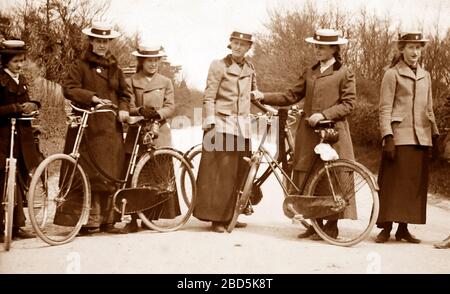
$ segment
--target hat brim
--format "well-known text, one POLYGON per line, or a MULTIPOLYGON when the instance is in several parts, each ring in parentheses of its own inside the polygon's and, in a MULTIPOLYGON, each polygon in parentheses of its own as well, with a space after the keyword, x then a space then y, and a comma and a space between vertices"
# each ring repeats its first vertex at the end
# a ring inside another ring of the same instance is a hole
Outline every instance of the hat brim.
POLYGON ((167 57, 167 55, 163 53, 156 54, 152 55, 147 55, 139 53, 138 51, 135 51, 131 53, 133 56, 140 57, 148 58, 153 57, 167 57))
POLYGON ((87 35, 88 36, 103 39, 114 39, 120 36, 120 33, 116 31, 112 30, 111 29, 111 33, 108 35, 101 35, 92 33, 90 28, 87 28, 82 30, 83 34, 87 35))
POLYGON ((309 37, 305 39, 305 41, 312 44, 329 45, 344 45, 348 43, 348 41, 347 39, 338 37, 338 40, 336 41, 319 41, 313 38, 313 37, 309 37))
POLYGON ((253 40, 249 40, 244 38, 234 37, 230 37, 229 41, 232 42, 230 41, 234 39, 248 42, 251 44, 255 43, 254 42, 253 40))
POLYGON ((21 54, 25 54, 27 53, 27 49, 1 49, 0 51, 0 55, 3 54, 14 54, 16 55, 21 54))
POLYGON ((427 39, 422 39, 420 40, 394 40, 394 42, 402 43, 400 42, 407 43, 405 42, 414 43, 426 43, 430 41, 427 39))

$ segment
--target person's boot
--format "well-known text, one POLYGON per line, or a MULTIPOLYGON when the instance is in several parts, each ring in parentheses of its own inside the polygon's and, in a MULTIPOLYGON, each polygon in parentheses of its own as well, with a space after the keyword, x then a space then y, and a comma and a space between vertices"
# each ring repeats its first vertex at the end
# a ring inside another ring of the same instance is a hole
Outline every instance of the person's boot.
POLYGON ((214 222, 213 220, 211 229, 213 232, 220 233, 224 233, 225 231, 225 227, 223 223, 221 222, 214 222))
POLYGON ((129 232, 124 228, 117 228, 113 225, 115 224, 101 224, 100 227, 100 232, 103 232, 111 234, 126 234, 129 232))
POLYGON ((381 222, 383 223, 379 223, 376 225, 380 228, 382 228, 382 230, 377 236, 375 240, 376 243, 384 243, 388 241, 390 237, 390 233, 392 229, 392 222, 381 222))
POLYGON ((15 239, 26 239, 35 238, 36 236, 36 235, 23 229, 19 227, 14 227, 12 233, 12 238, 15 239))
POLYGON ((450 248, 450 234, 447 238, 442 241, 438 243, 434 244, 434 247, 440 249, 445 249, 450 248))
POLYGON ((407 224, 405 223, 399 223, 399 225, 397 231, 395 235, 396 240, 399 241, 404 240, 410 243, 412 243, 417 244, 421 242, 421 240, 416 238, 416 237, 411 234, 410 233, 407 228, 407 224))
POLYGON ((137 223, 137 219, 136 218, 132 218, 131 222, 126 224, 123 229, 129 233, 134 233, 138 232, 139 228, 137 223))

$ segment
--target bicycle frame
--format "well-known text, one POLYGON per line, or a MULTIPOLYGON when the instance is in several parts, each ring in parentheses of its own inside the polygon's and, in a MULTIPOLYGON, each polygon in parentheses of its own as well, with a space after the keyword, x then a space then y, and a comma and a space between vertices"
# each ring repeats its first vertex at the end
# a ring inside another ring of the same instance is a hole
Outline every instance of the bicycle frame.
POLYGON ((5 177, 5 184, 2 193, 2 204, 6 212, 5 215, 5 250, 9 250, 10 245, 12 236, 13 218, 12 213, 13 215, 15 200, 15 194, 17 183, 17 178, 16 180, 17 172, 17 160, 14 156, 14 148, 16 128, 16 124, 18 120, 26 121, 28 120, 30 121, 34 119, 33 117, 23 117, 19 118, 11 118, 10 153, 9 151, 9 156, 6 160, 5 170, 5 174, 7 174, 7 177, 5 177))

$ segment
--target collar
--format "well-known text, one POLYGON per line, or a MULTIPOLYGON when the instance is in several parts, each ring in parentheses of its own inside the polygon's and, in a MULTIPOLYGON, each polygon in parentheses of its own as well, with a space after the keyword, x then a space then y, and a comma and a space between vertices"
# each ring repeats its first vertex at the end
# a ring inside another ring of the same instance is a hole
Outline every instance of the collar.
POLYGON ((331 66, 336 62, 336 60, 333 56, 332 58, 324 62, 321 61, 320 64, 320 72, 322 73, 326 71, 326 69, 327 69, 331 66))
POLYGON ((5 67, 4 70, 18 85, 19 83, 19 74, 15 74, 9 70, 9 69, 5 67))

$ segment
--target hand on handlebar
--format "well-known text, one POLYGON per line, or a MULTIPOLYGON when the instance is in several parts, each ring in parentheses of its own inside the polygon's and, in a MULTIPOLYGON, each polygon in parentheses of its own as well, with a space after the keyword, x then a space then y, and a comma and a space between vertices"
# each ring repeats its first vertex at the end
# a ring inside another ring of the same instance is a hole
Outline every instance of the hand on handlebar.
POLYGON ((92 102, 96 104, 105 105, 111 105, 112 103, 112 101, 108 99, 102 99, 94 95, 92 98, 92 102))
POLYGON ((120 122, 127 122, 129 118, 129 112, 124 110, 120 110, 118 113, 118 118, 120 122))
POLYGON ((315 127, 319 121, 324 120, 326 119, 322 113, 313 113, 307 120, 308 122, 311 127, 315 127))
POLYGON ((35 103, 31 102, 26 102, 22 104, 21 105, 22 109, 22 113, 25 115, 29 115, 33 113, 33 112, 38 110, 38 106, 35 103))

